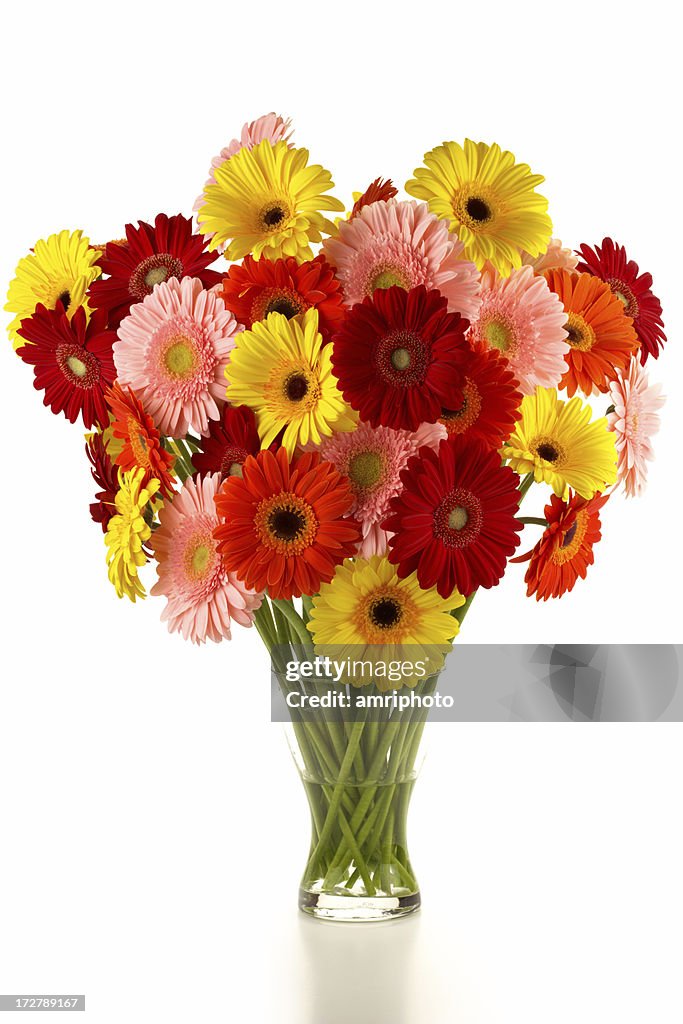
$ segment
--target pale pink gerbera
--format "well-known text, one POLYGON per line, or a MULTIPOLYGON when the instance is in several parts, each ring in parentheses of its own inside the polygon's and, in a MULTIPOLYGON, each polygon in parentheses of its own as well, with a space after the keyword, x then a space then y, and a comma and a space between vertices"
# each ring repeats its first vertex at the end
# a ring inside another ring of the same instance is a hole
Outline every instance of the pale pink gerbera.
POLYGON ((197 480, 187 479, 173 501, 164 505, 159 514, 160 525, 150 540, 158 566, 158 581, 151 590, 152 595, 164 595, 168 598, 161 621, 168 621, 169 632, 181 632, 184 638, 198 644, 208 640, 216 642, 231 638, 231 620, 243 626, 251 626, 254 611, 260 606, 262 596, 245 587, 233 574, 225 571, 213 535, 213 530, 219 523, 213 500, 221 485, 221 474, 213 474, 197 480))
POLYGON ((338 433, 324 442, 320 449, 323 458, 333 463, 338 471, 349 478, 355 498, 352 513, 361 525, 363 531, 358 553, 367 558, 385 553, 389 535, 381 527, 381 522, 387 517, 390 500, 402 490, 400 474, 411 457, 425 444, 435 449, 441 440, 447 436, 445 428, 440 424, 424 424, 415 431, 397 430, 382 426, 375 428, 362 422, 353 433, 338 433))
POLYGON ((478 319, 469 332, 470 343, 499 349, 507 359, 523 394, 532 394, 536 386, 555 387, 566 370, 565 354, 569 351, 565 327, 567 315, 557 295, 551 291, 544 278, 536 276, 530 267, 512 271, 506 279, 487 272, 482 279, 482 302, 478 319))
POLYGON ((203 434, 208 432, 210 420, 218 420, 226 395, 225 371, 239 326, 218 295, 204 289, 200 280, 195 278, 171 279, 154 286, 154 291, 132 307, 130 315, 122 321, 113 350, 119 384, 134 390, 162 433, 175 437, 184 436, 191 427, 203 434))
POLYGON ((234 139, 216 156, 212 158, 209 174, 204 186, 204 190, 196 200, 192 211, 197 213, 206 200, 205 191, 208 186, 215 183, 215 170, 243 148, 251 149, 259 143, 266 140, 274 144, 279 141, 289 141, 291 134, 291 122, 272 112, 258 118, 254 122, 244 124, 239 139, 234 139))
POLYGON ((574 270, 578 263, 578 258, 572 250, 563 246, 560 239, 551 238, 546 251, 535 258, 526 253, 522 252, 522 265, 531 267, 537 275, 551 269, 561 269, 574 270))
POLYGON ((338 237, 325 239, 323 250, 328 260, 336 267, 337 275, 342 284, 346 303, 352 305, 371 295, 375 289, 399 285, 408 290, 418 285, 424 285, 429 289, 438 289, 447 299, 449 309, 471 320, 475 317, 479 307, 479 274, 474 264, 460 258, 464 246, 448 228, 447 221, 438 219, 426 206, 412 201, 402 202, 392 199, 373 203, 363 208, 352 220, 339 223, 338 237))
POLYGON ((609 427, 614 432, 618 456, 618 482, 623 482, 626 494, 631 497, 639 496, 645 488, 647 477, 647 463, 655 458, 650 438, 660 429, 660 419, 658 412, 665 400, 661 393, 661 384, 649 385, 648 376, 637 356, 633 356, 626 371, 617 370, 617 377, 610 385, 610 396, 615 410, 607 415, 609 427))

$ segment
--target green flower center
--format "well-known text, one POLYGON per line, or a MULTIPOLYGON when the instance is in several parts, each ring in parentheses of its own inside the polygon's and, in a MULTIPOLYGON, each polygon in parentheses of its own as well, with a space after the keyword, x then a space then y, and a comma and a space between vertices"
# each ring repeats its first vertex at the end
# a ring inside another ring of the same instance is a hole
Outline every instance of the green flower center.
POLYGON ((383 474, 383 461, 380 454, 375 451, 364 451, 356 454, 351 458, 348 468, 348 476, 358 489, 369 489, 377 484, 383 474))
POLYGON ((410 366, 411 360, 411 355, 408 349, 401 347, 395 349, 391 352, 390 359, 393 368, 399 371, 404 371, 410 366))
POLYGON ((512 333, 509 327, 500 321, 492 320, 484 327, 484 334, 490 346, 504 352, 509 348, 512 340, 512 333))
POLYGON ((406 287, 404 278, 395 271, 388 269, 384 269, 377 274, 374 278, 371 285, 371 290, 386 289, 395 286, 406 287))
POLYGON ((164 359, 166 368, 171 375, 182 378, 190 375, 195 366, 195 354, 192 347, 185 339, 176 341, 170 345, 165 354, 164 359))
POLYGON ((79 378, 82 378, 86 376, 88 369, 86 365, 82 360, 75 356, 72 355, 67 357, 66 362, 72 373, 79 378))

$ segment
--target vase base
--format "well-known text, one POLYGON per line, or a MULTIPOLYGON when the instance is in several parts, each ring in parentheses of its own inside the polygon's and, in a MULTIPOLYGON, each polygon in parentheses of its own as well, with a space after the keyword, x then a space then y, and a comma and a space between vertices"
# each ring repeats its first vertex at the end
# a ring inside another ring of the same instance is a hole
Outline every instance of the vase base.
POLYGON ((374 922, 406 916, 419 910, 421 901, 419 892, 403 896, 356 896, 328 893, 320 893, 299 889, 299 908, 305 913, 318 919, 342 922, 374 922))

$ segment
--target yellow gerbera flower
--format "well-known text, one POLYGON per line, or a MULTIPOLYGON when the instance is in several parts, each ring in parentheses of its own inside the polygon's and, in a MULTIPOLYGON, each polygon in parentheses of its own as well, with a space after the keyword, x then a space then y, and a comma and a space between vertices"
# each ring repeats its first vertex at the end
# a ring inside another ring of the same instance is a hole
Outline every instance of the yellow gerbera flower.
POLYGON ((466 138, 463 146, 453 142, 446 142, 426 154, 424 160, 425 166, 414 170, 415 177, 405 184, 409 194, 428 203, 430 209, 439 217, 450 221, 451 228, 465 245, 463 257, 472 261, 481 270, 488 260, 502 276, 508 276, 512 268, 521 267, 523 250, 534 258, 547 250, 553 225, 547 213, 548 201, 534 190, 545 178, 532 174, 527 164, 517 164, 512 153, 501 150, 497 144, 476 143, 466 138))
POLYGON ((344 401, 331 367, 331 346, 324 344, 318 329, 318 310, 310 307, 302 316, 289 320, 282 314, 273 312, 262 321, 255 322, 250 330, 239 333, 226 370, 228 382, 227 397, 232 404, 250 406, 256 414, 258 431, 264 448, 269 446, 284 427, 282 444, 291 457, 297 444, 305 445, 311 442, 317 445, 334 431, 349 431, 356 427, 357 417, 344 401))
POLYGON ((140 487, 146 471, 141 468, 125 472, 119 470, 119 489, 115 501, 117 512, 109 521, 105 538, 109 580, 114 585, 118 598, 126 596, 134 603, 137 596, 145 598, 145 590, 138 577, 138 568, 146 563, 147 559, 142 547, 151 535, 151 527, 145 518, 146 506, 159 489, 158 479, 149 480, 145 488, 140 487))
POLYGON ((215 182, 206 187, 203 202, 198 212, 199 231, 212 236, 209 243, 212 248, 229 241, 225 254, 229 260, 238 260, 250 252, 256 259, 263 255, 273 260, 283 256, 293 256, 302 261, 314 257, 309 243, 321 241, 323 232, 328 234, 334 230, 333 224, 321 215, 320 210, 343 211, 344 205, 334 197, 323 195, 334 185, 329 172, 319 165, 307 166, 309 154, 306 149, 289 147, 285 140, 273 144, 265 140, 251 149, 243 148, 215 170, 215 182))
POLYGON ((548 483, 558 497, 565 497, 569 486, 586 499, 616 482, 617 456, 614 434, 609 430, 606 418, 591 422, 591 408, 577 396, 566 402, 558 399, 556 390, 539 388, 534 393, 524 398, 521 405, 521 417, 501 453, 519 474, 533 473, 535 481, 548 483))
MULTIPOLYGON (((358 663, 368 659, 375 667, 393 661, 426 662, 429 676, 440 670, 451 641, 459 632, 459 622, 451 613, 464 604, 465 599, 457 590, 447 599, 442 598, 435 588, 421 589, 415 572, 401 580, 395 567, 383 556, 374 556, 369 559, 347 559, 337 567, 332 581, 322 585, 318 596, 314 597, 308 628, 319 652, 332 646, 335 657, 345 658, 343 648, 352 647, 354 651, 345 653, 358 663)), ((373 681, 383 689, 382 679, 365 677, 348 680, 360 684, 373 681)), ((399 682, 414 685, 421 680, 407 671, 399 682)))
POLYGON ((22 319, 31 316, 39 302, 51 310, 61 300, 69 317, 85 302, 86 291, 102 271, 96 264, 99 253, 89 247, 89 241, 80 230, 71 232, 64 230, 59 233, 37 241, 32 252, 19 261, 15 275, 9 287, 5 309, 15 315, 8 328, 15 349, 26 343, 16 334, 22 319))

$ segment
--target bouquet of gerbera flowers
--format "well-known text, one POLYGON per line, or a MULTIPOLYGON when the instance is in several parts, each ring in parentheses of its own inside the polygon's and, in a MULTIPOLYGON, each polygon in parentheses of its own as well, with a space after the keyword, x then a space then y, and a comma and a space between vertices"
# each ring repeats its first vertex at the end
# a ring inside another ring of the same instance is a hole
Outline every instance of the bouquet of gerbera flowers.
MULTIPOLYGON (((604 506, 618 486, 631 497, 643 490, 662 398, 644 370, 666 341, 652 281, 612 238, 571 251, 553 237, 540 177, 495 144, 447 142, 428 152, 400 200, 391 180, 375 179, 345 213, 328 172, 292 143, 290 122, 271 113, 250 124, 215 158, 192 219, 178 214, 125 225, 125 235, 101 246, 68 229, 39 242, 20 261, 8 294, 11 336, 47 406, 87 429, 85 447, 96 489, 90 514, 103 531, 108 575, 119 597, 145 597, 144 566, 153 561, 168 628, 197 643, 230 639, 232 623, 258 627, 284 689, 287 651, 373 649, 374 665, 402 645, 443 650, 453 642, 476 591, 497 586, 510 560, 528 560, 527 594, 543 600, 569 592, 592 563, 604 506), (550 494, 534 517, 521 516, 519 504, 534 483, 550 494), (525 528, 541 532, 526 554, 517 554, 525 528), (603 401, 604 416, 594 416, 589 399, 603 401)), ((415 909, 420 899, 405 844, 405 821, 424 713, 391 711, 375 719, 352 701, 348 715, 293 719, 313 822, 313 840, 300 905, 324 916, 373 917, 415 909)), ((434 692, 436 667, 427 680, 405 679, 408 686, 434 692)))

